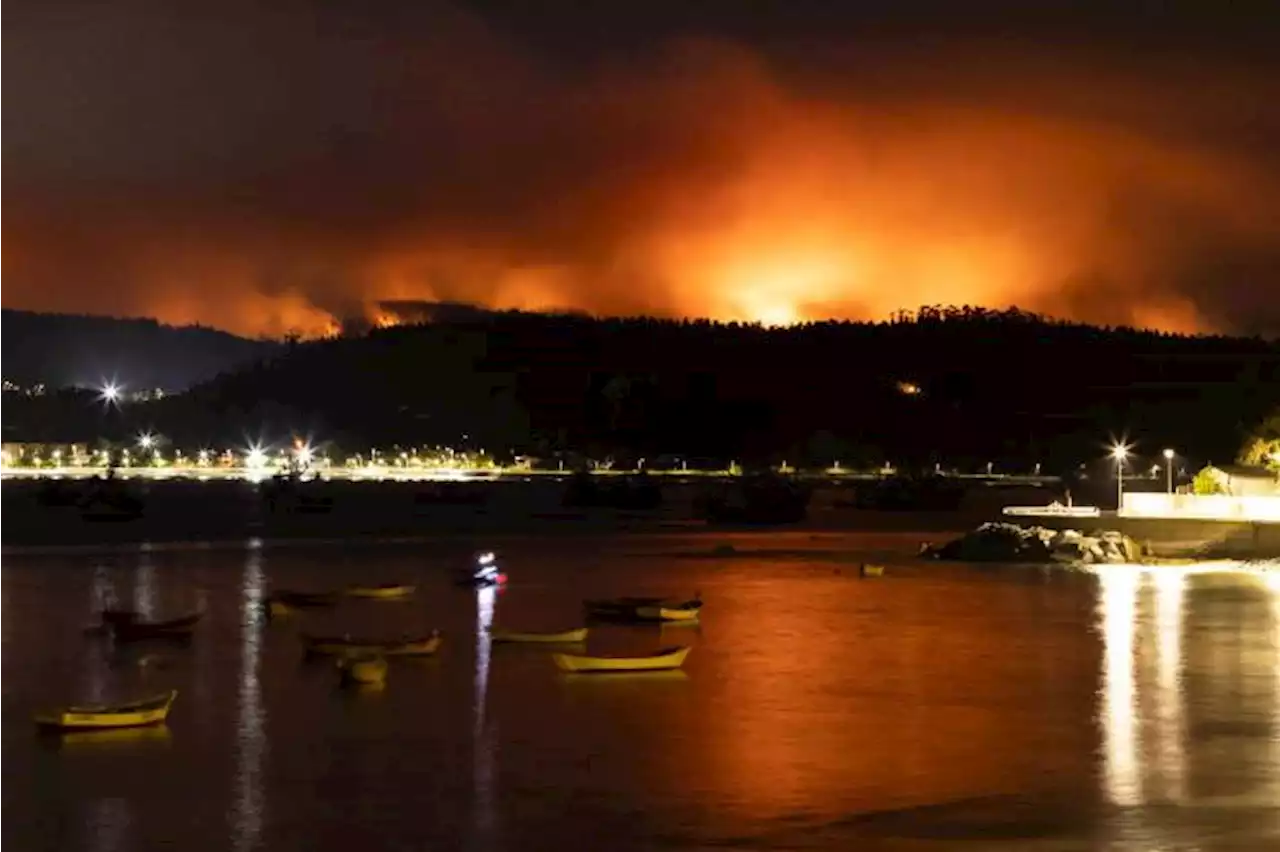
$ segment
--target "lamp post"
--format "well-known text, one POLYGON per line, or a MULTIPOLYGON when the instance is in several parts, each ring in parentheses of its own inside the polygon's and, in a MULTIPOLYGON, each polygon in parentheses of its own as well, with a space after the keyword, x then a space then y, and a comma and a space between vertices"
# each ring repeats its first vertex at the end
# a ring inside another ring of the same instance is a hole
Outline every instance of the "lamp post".
POLYGON ((1167 490, 1168 494, 1172 495, 1174 491, 1173 486, 1173 478, 1172 465, 1176 454, 1174 450, 1170 448, 1166 448, 1163 452, 1163 456, 1166 461, 1167 485, 1167 490))
POLYGON ((1116 463, 1117 493, 1117 517, 1122 509, 1123 487, 1123 468, 1125 460, 1129 454, 1128 447, 1122 444, 1117 444, 1112 448, 1111 455, 1116 463))

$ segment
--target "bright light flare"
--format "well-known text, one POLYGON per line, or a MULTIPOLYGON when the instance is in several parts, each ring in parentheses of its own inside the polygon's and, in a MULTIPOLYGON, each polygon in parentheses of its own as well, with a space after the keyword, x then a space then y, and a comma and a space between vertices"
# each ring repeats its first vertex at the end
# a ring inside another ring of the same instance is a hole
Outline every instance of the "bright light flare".
POLYGON ((154 447, 156 442, 156 439, 154 435, 148 432, 139 434, 137 441, 138 446, 143 449, 150 449, 154 447))
POLYGON ((103 385, 99 390, 99 400, 105 403, 113 405, 118 404, 122 393, 122 388, 115 383, 109 382, 103 385))
POLYGON ((245 454, 245 462, 247 467, 253 470, 260 470, 266 466, 268 459, 268 455, 261 446, 253 445, 248 448, 245 454))
POLYGON ((1123 443, 1117 443, 1111 447, 1110 454, 1111 458, 1118 463, 1123 463, 1131 454, 1131 446, 1123 443))

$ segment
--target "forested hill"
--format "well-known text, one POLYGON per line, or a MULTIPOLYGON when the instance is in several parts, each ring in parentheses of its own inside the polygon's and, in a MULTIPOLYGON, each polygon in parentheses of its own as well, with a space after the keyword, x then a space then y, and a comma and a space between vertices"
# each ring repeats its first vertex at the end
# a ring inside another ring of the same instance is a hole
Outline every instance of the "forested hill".
POLYGON ((160 387, 170 391, 180 390, 271 354, 279 344, 247 339, 203 326, 174 327, 149 319, 37 313, 4 308, 0 328, 4 379, 25 386, 43 384, 50 388, 69 385, 94 386, 111 377, 133 389, 160 387))
POLYGON ((365 336, 294 344, 270 361, 211 381, 180 397, 132 414, 157 427, 203 440, 237 439, 244 434, 272 435, 302 428, 356 446, 463 442, 494 448, 577 449, 598 453, 649 455, 662 452, 701 457, 977 462, 1066 464, 1097 455, 1110 433, 1222 460, 1234 456, 1243 431, 1278 401, 1280 345, 1257 339, 1179 336, 1051 322, 1024 313, 960 309, 927 309, 881 324, 825 323, 782 329, 694 321, 608 320, 516 313, 486 315, 472 320, 380 329, 365 336))

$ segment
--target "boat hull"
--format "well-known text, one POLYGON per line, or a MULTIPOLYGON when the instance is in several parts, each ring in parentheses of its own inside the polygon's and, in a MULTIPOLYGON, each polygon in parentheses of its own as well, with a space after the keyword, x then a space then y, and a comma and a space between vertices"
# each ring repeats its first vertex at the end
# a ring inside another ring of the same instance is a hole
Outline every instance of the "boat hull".
POLYGON ((115 640, 122 643, 152 640, 185 640, 190 638, 204 613, 196 613, 171 620, 146 622, 136 620, 122 621, 112 624, 111 627, 115 640))
POLYGON ((159 724, 165 721, 178 691, 174 690, 165 695, 126 705, 71 707, 56 712, 36 715, 33 719, 40 729, 69 731, 100 730, 139 727, 159 724))
POLYGON ((315 592, 300 592, 283 590, 271 594, 268 599, 269 602, 277 602, 291 608, 324 607, 335 606, 339 597, 335 593, 315 592))
POLYGON ((411 597, 415 591, 415 587, 411 585, 386 585, 382 586, 357 586, 346 589, 345 594, 349 597, 365 599, 384 600, 401 599, 411 597))
POLYGON ((360 640, 347 639, 342 637, 303 637, 304 648, 308 654, 322 656, 364 656, 397 657, 430 656, 438 651, 443 639, 438 633, 427 637, 402 641, 360 640))
POLYGON ((490 633, 491 641, 495 643, 519 643, 568 644, 581 643, 586 641, 588 633, 587 627, 578 629, 552 633, 523 632, 496 630, 490 633))
POLYGON ((674 608, 657 606, 659 607, 638 607, 636 612, 638 618, 649 621, 676 622, 698 622, 700 610, 696 609, 674 608))
POLYGON ((690 650, 687 646, 664 650, 659 654, 647 657, 593 657, 564 654, 552 654, 555 664, 563 671, 584 674, 591 673, 643 672, 673 670, 681 668, 690 650))

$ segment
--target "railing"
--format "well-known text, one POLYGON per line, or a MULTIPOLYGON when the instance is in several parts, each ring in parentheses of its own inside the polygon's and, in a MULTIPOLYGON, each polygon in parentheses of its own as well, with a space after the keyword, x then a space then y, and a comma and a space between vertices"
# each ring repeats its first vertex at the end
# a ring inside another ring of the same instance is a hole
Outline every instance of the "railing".
POLYGON ((1009 516, 1038 517, 1066 517, 1095 518, 1101 516, 1101 511, 1098 507, 1088 506, 1068 506, 1058 503, 1054 503, 1046 506, 1012 506, 1006 507, 1002 510, 1004 515, 1009 516))

